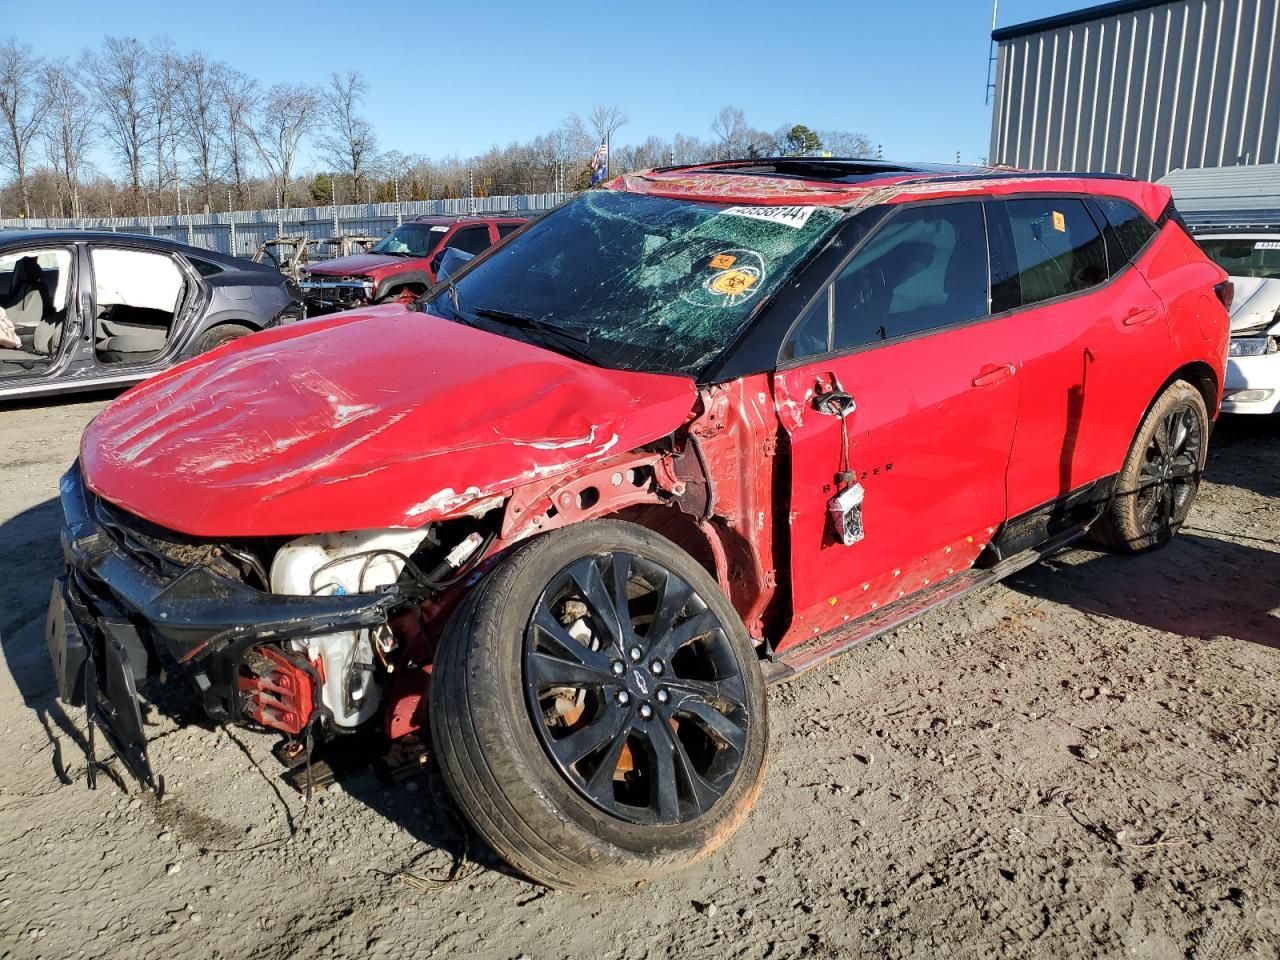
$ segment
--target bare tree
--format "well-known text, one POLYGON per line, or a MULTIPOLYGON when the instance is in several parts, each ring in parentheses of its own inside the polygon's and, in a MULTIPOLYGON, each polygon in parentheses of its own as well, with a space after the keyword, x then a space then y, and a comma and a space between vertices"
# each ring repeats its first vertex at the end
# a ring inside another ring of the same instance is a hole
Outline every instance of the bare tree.
POLYGON ((217 80, 217 99, 218 139, 225 152, 228 178, 233 188, 238 202, 243 202, 249 171, 249 158, 251 146, 250 123, 260 98, 256 81, 232 67, 222 70, 217 80))
POLYGON ((128 169, 131 189, 135 203, 141 194, 143 153, 150 143, 150 118, 145 90, 147 57, 145 49, 136 38, 106 37, 98 55, 87 51, 84 58, 90 88, 95 100, 106 139, 128 169))
MULTIPOLYGON (((166 38, 153 43, 147 63, 144 87, 152 129, 151 141, 155 158, 155 189, 158 200, 171 185, 177 190, 180 182, 177 166, 178 119, 177 106, 181 58, 166 38)), ((180 212, 180 205, 175 197, 175 212, 180 212)))
POLYGON ((741 109, 733 106, 724 106, 711 123, 711 130, 720 143, 719 156, 724 159, 742 155, 746 148, 746 140, 749 129, 747 125, 745 115, 741 109))
POLYGON ((825 148, 835 156, 868 158, 874 155, 874 148, 868 137, 861 133, 833 130, 825 130, 817 132, 825 148))
POLYGON ((390 150, 380 155, 376 161, 376 168, 380 176, 386 181, 390 181, 391 189, 386 195, 388 199, 395 199, 396 185, 400 185, 401 199, 409 199, 408 187, 412 172, 417 162, 418 158, 404 153, 398 150, 390 150))
POLYGON ((88 95, 76 78, 77 70, 63 60, 47 65, 41 77, 49 111, 45 132, 46 149, 50 162, 66 190, 72 217, 81 217, 80 186, 89 150, 94 142, 94 111, 88 95))
POLYGON ((289 186, 301 141, 314 128, 320 100, 313 88, 304 84, 279 83, 268 90, 259 107, 253 123, 248 129, 256 150, 279 189, 283 205, 287 207, 289 186))
POLYGON ((370 124, 358 114, 368 87, 358 72, 348 71, 344 76, 332 72, 329 85, 321 97, 327 113, 325 131, 318 144, 326 160, 336 171, 351 178, 353 194, 359 198, 366 173, 366 168, 376 149, 376 138, 370 124))
POLYGON ((205 214, 213 210, 213 188, 220 151, 219 130, 219 96, 225 67, 221 63, 208 61, 203 53, 195 52, 184 58, 179 66, 179 82, 176 93, 177 111, 183 138, 192 168, 201 189, 205 214))
POLYGON ((42 61, 34 55, 30 45, 20 43, 14 38, 9 38, 0 48, 0 114, 3 118, 6 136, 0 143, 0 161, 14 171, 19 185, 20 199, 24 216, 31 217, 30 196, 27 173, 30 145, 40 130, 47 110, 47 103, 38 80, 42 61))
POLYGON ((609 143, 618 129, 629 121, 628 115, 618 105, 604 105, 598 104, 592 107, 588 120, 595 135, 597 143, 609 143))

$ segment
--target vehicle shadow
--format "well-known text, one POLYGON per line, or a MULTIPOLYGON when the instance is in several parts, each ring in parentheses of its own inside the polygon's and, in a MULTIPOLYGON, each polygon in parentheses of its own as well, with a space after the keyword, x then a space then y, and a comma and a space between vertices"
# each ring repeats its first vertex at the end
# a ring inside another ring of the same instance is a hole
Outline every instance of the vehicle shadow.
POLYGON ((1212 482, 1232 485, 1264 496, 1280 498, 1280 413, 1268 416, 1223 415, 1216 424, 1210 443, 1209 458, 1205 473, 1206 479, 1212 482))
MULTIPOLYGON (((68 707, 59 700, 44 633, 47 608, 53 581, 64 567, 59 539, 63 515, 58 500, 52 497, 0 524, 0 652, 23 704, 33 712, 45 735, 52 769, 61 782, 68 785, 84 767, 86 745, 81 708, 68 707)), ((357 759, 343 758, 341 739, 329 757, 325 748, 317 749, 316 763, 332 761, 341 790, 409 833, 425 847, 418 859, 432 877, 442 872, 458 872, 467 861, 502 870, 502 862, 472 833, 455 808, 433 764, 396 766, 364 740, 353 748, 364 751, 357 759)), ((181 728, 212 728, 178 684, 150 684, 144 690, 147 717, 154 708, 181 728)), ((242 730, 234 738, 245 753, 259 753, 253 738, 273 739, 273 735, 242 730)), ((134 793, 139 787, 114 763, 102 771, 124 790, 134 793)), ((284 767, 263 763, 265 775, 283 780, 284 767)), ((401 869, 417 870, 411 863, 401 869)))
POLYGON ((1006 585, 1025 594, 1093 613, 1200 640, 1225 636, 1280 650, 1280 552, 1184 530, 1162 549, 1134 556, 1074 551, 1032 566, 1005 580, 1006 585))
POLYGON ((34 712, 48 739, 54 770, 60 779, 67 783, 66 764, 76 764, 76 757, 64 757, 58 735, 65 736, 82 751, 85 745, 83 735, 56 698, 54 677, 44 636, 45 617, 53 579, 61 572, 62 560, 59 538, 62 516, 57 498, 50 498, 0 524, 0 648, 12 679, 25 705, 34 712))

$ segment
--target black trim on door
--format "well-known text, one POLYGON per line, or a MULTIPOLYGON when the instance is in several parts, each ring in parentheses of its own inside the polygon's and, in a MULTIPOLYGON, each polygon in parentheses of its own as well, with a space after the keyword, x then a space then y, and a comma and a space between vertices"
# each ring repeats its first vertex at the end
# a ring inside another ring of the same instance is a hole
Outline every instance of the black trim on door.
POLYGON ((1089 526, 1100 517, 1110 498, 1117 475, 1111 474, 1072 490, 1015 517, 1007 518, 973 564, 978 568, 989 568, 1026 550, 1036 548, 1054 540, 1069 531, 1089 526))

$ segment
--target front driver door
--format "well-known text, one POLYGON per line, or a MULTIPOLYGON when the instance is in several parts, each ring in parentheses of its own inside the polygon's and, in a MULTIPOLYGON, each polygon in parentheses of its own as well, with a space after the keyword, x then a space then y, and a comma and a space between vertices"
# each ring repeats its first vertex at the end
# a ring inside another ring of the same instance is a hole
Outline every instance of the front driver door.
POLYGON ((775 402, 789 441, 792 626, 777 648, 782 650, 923 589, 967 568, 1005 517, 1005 476, 1018 410, 1020 359, 1004 318, 990 318, 989 271, 984 212, 979 202, 910 204, 892 214, 858 250, 800 320, 783 349, 784 360, 774 378, 775 402), (847 430, 848 470, 863 488, 862 520, 865 539, 847 546, 838 539, 828 510, 844 460, 842 425, 847 430), (850 393, 857 407, 845 417, 819 411, 820 394, 833 390, 850 393))

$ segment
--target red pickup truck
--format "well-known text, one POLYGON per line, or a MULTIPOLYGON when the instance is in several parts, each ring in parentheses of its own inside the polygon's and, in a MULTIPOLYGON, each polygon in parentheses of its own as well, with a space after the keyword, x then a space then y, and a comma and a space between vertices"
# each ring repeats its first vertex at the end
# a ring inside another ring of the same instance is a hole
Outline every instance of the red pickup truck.
POLYGON ((446 249, 453 247, 470 254, 477 254, 524 224, 528 218, 514 215, 435 215, 421 217, 403 224, 364 253, 337 258, 308 266, 300 282, 310 315, 329 313, 364 305, 417 297, 435 282, 437 269, 446 249))

